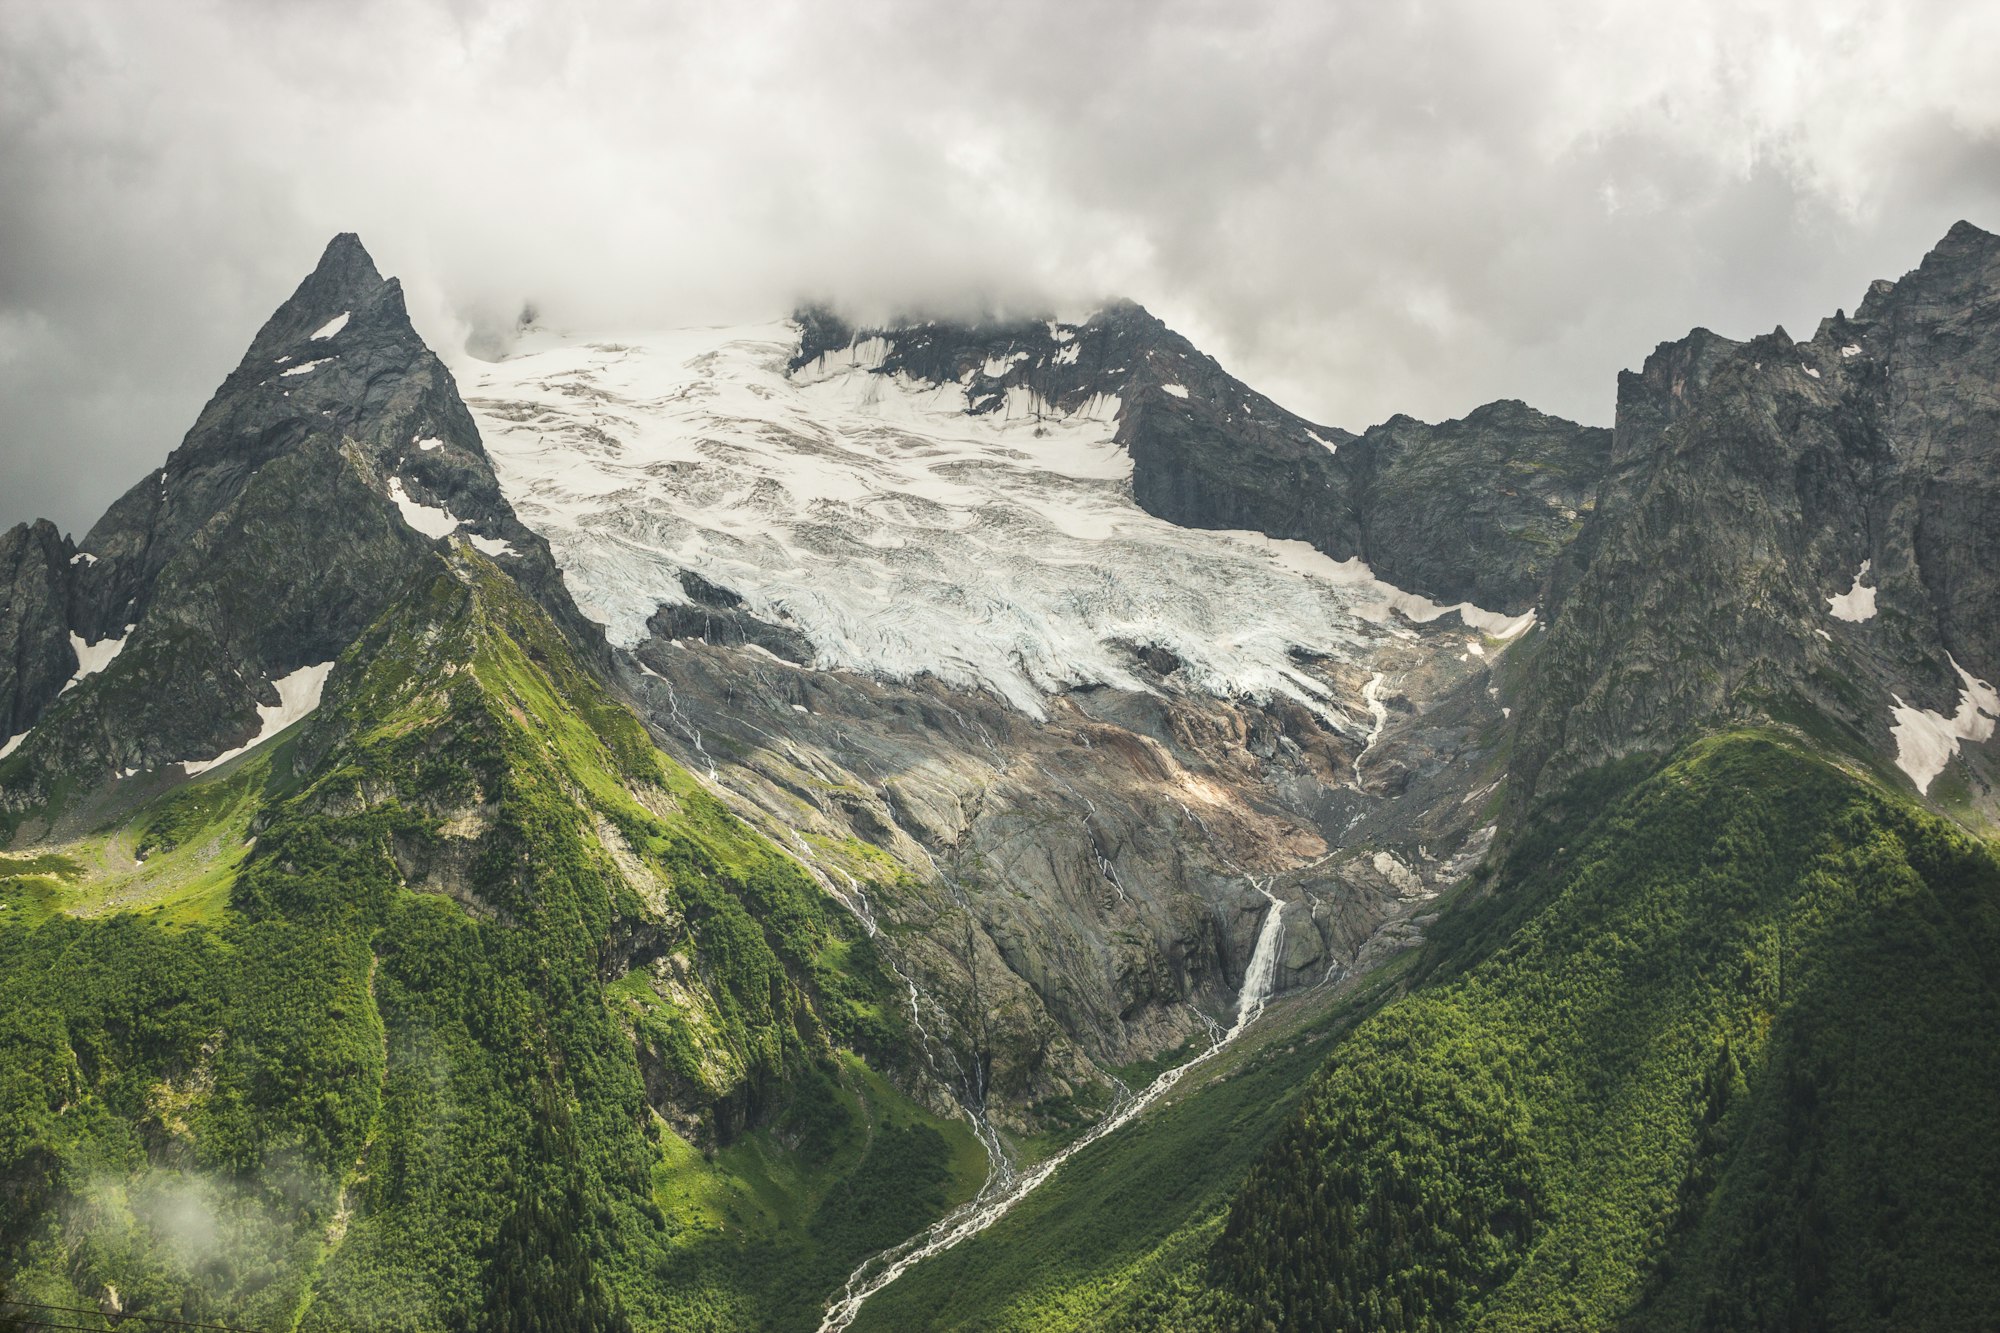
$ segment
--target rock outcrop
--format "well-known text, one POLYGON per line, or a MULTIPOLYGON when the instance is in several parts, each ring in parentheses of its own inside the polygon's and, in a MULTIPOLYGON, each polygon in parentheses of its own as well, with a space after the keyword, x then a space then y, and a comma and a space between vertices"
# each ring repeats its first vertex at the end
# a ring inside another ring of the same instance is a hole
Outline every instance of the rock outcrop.
MULTIPOLYGON (((2000 403, 2000 239, 1961 221, 1900 283, 1875 282, 1852 317, 1838 312, 1804 342, 1779 330, 1738 344, 1702 329, 1658 348, 1639 371, 1621 375, 1613 463, 1596 507, 1555 573, 1547 629, 1534 637, 1512 795, 1516 810, 1584 769, 1628 753, 1664 750, 1693 727, 1720 720, 1768 718, 1799 724, 1852 751, 1924 773, 1908 756, 1910 713, 1991 735, 1979 685, 2000 677, 2000 403)), ((1976 744, 1958 745, 1954 797, 1992 812, 1992 768, 1976 744)))

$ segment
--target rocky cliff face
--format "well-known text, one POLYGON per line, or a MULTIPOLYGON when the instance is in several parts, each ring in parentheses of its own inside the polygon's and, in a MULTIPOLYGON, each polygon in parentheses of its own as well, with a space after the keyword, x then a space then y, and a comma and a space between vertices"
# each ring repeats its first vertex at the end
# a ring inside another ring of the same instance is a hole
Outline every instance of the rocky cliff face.
POLYGON ((60 692, 81 664, 69 638, 68 572, 75 555, 72 545, 45 519, 20 525, 0 537, 0 658, 0 743, 12 745, 60 692))
POLYGON ((456 533, 509 564, 584 642, 585 627, 569 602, 543 542, 518 522, 501 494, 450 375, 409 325, 398 282, 381 277, 356 237, 335 237, 314 271, 268 321, 169 460, 120 498, 73 551, 43 523, 8 534, 0 551, 12 581, 7 604, 9 671, 0 681, 0 704, 22 741, 0 781, 15 809, 37 802, 60 780, 82 790, 227 752, 258 735, 262 709, 285 705, 275 683, 337 656, 404 586, 435 542, 456 533))
MULTIPOLYGON (((1209 1039, 1214 1022, 1227 1027, 1272 891, 1285 921, 1276 987, 1289 992, 1336 984, 1420 938, 1432 899, 1476 865, 1489 837, 1487 797, 1505 733, 1486 662, 1464 651, 1465 637, 1439 628, 1384 654, 1381 733, 1344 732, 1290 700, 1218 699, 1153 672, 1151 690, 1087 689, 1054 698, 1039 721, 982 692, 794 666, 752 647, 656 637, 639 646, 627 684, 667 745, 870 920, 925 996, 925 1022, 954 1048, 963 1082, 945 1085, 1013 1128, 1057 1128, 1107 1102, 1122 1067, 1209 1039)), ((1349 665, 1322 663, 1323 679, 1359 693, 1366 683, 1349 665)))
POLYGON ((1547 630, 1535 642, 1512 796, 1519 808, 1576 772, 1625 753, 1665 748, 1692 726, 1724 718, 1769 717, 1832 730, 1826 739, 1899 766, 1922 791, 1992 812, 1991 767, 1980 747, 2000 706, 1985 683, 2000 675, 2000 573, 2000 410, 1990 388, 2000 376, 2000 239, 1962 222, 1900 283, 1876 282, 1852 317, 1839 312, 1803 342, 1780 330, 1739 344, 1702 330, 1657 349, 1640 372, 1621 375, 1613 466, 1597 506, 1556 573, 1547 630))
POLYGON ((1463 419, 1432 425, 1401 415, 1370 429, 1350 447, 1361 475, 1357 502, 1363 555, 1384 579, 1447 602, 1464 601, 1515 614, 1537 606, 1554 561, 1581 530, 1609 466, 1612 433, 1543 414, 1518 401, 1504 400, 1480 407, 1463 419))

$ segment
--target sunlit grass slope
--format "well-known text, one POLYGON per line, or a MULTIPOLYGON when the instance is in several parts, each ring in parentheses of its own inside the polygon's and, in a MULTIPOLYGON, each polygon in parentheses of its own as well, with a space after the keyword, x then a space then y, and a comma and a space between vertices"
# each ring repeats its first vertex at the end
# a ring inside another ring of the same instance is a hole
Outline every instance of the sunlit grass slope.
POLYGON ((586 676, 551 623, 495 566, 463 549, 417 577, 407 598, 344 655, 315 718, 207 782, 182 787, 74 846, 12 858, 0 924, 0 1268, 25 1298, 89 1304, 115 1284, 130 1310, 276 1329, 808 1327, 850 1264, 970 1193, 984 1164, 969 1132, 914 1105, 877 1072, 913 1058, 893 992, 869 940, 802 872, 656 751, 637 720, 586 676))
POLYGON ((1259 1084, 1257 1063, 1078 1158, 1079 1170, 974 1244, 910 1273, 870 1304, 861 1328, 1252 1330, 1915 1328, 1980 1327, 2000 1302, 2000 1170, 2000 870, 1990 847, 1779 734, 1751 732, 1702 739, 1656 771, 1607 771, 1449 911, 1388 1002, 1350 1001, 1353 1023, 1299 1049, 1327 1056, 1299 1102, 1284 1077, 1259 1084))

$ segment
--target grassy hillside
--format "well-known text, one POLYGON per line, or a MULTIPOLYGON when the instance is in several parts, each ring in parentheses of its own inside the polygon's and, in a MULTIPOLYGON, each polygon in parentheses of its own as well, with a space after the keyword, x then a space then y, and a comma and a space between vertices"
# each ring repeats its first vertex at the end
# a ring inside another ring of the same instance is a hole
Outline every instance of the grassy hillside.
POLYGON ((658 1329, 807 1327, 850 1265, 971 1193, 984 1167, 975 1139, 904 1098, 877 1071, 911 1058, 895 995, 870 943, 794 864, 737 821, 653 748, 638 722, 580 672, 553 626, 495 567, 461 549, 343 656, 319 713, 284 739, 77 842, 0 865, 0 1212, 0 1268, 18 1298, 90 1306, 112 1285, 132 1311, 274 1329, 658 1329))
POLYGON ((1374 974, 1366 991, 1340 1000, 1313 996, 1276 1005, 1256 1027, 1130 1125, 1088 1147, 990 1230, 913 1268, 867 1302, 853 1326, 857 1333, 872 1330, 1028 1330, 1116 1327, 1130 1301, 1200 1253, 1233 1192, 1280 1128, 1341 1034, 1394 986, 1394 967, 1374 974))
POLYGON ((1422 986, 1356 1028, 1236 1198, 1216 1244, 1149 1302, 1140 1325, 1165 1328, 1971 1327, 2000 1305, 2000 1148, 1989 1131, 2000 1087, 2000 874, 1990 849, 1772 735, 1740 734, 1701 741, 1618 800, 1520 847, 1483 899, 1446 918, 1422 986))
POLYGON ((2000 1096, 2000 870, 1990 849, 1775 734, 1740 733, 1699 741, 1656 772, 1607 772, 1448 913, 1391 997, 1358 996, 1294 1034, 1270 1034, 1236 1071, 1099 1146, 987 1236, 912 1271, 865 1309, 859 1328, 1251 1330, 1685 1328, 1957 1328, 1982 1326, 2000 1302, 2000 1148, 1991 1131, 2000 1096))

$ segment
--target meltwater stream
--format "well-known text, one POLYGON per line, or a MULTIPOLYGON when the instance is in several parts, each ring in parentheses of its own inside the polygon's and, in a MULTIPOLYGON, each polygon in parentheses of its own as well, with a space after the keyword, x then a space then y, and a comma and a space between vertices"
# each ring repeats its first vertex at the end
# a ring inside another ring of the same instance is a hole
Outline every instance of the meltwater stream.
MULTIPOLYGON (((1234 1023, 1206 1051, 1162 1073, 1140 1093, 1126 1101, 1080 1139, 1023 1174, 1015 1175, 1003 1168, 991 1175, 979 1195, 906 1242, 869 1258, 857 1268, 823 1318, 818 1333, 841 1333, 852 1324, 866 1300, 920 1261, 948 1249, 990 1227, 1053 1174, 1077 1152, 1128 1123, 1179 1082, 1188 1071, 1207 1060, 1240 1035, 1265 1009, 1282 946, 1284 903, 1271 891, 1266 880, 1255 884, 1271 905, 1262 923, 1244 978, 1234 1023)), ((988 1142, 989 1153, 997 1153, 998 1143, 988 1142)))

